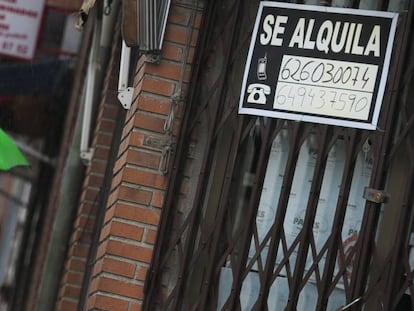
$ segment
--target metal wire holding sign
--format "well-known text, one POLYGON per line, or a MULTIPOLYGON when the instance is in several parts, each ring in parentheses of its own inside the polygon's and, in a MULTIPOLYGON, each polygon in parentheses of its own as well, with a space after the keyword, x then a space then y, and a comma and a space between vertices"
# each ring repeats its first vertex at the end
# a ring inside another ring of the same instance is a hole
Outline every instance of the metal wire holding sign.
POLYGON ((343 311, 348 309, 357 303, 362 300, 362 297, 359 297, 357 298, 348 304, 337 309, 335 310, 338 311, 343 311))

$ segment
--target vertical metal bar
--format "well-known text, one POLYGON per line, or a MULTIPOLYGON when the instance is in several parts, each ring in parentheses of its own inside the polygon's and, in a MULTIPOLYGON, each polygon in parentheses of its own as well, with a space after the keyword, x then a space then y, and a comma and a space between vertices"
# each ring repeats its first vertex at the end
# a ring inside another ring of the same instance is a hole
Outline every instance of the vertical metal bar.
MULTIPOLYGON (((195 247, 196 239, 194 238, 201 222, 201 217, 204 200, 204 190, 207 184, 209 175, 205 173, 212 160, 212 152, 210 152, 203 157, 200 173, 200 181, 198 185, 194 199, 194 205, 189 216, 190 217, 188 233, 184 244, 183 259, 182 263, 180 265, 178 279, 176 286, 178 295, 174 301, 172 306, 172 310, 180 310, 180 299, 184 297, 185 287, 188 275, 189 275, 193 254, 195 247)), ((210 147, 206 149, 215 150, 211 146, 214 144, 213 139, 213 127, 208 134, 205 145, 210 147)), ((215 124, 217 117, 217 113, 215 113, 213 117, 212 123, 215 124)), ((214 103, 214 109, 216 112, 219 107, 218 103, 214 103)))
MULTIPOLYGON (((201 170, 204 177, 198 185, 194 201, 196 205, 193 207, 196 211, 192 214, 192 218, 184 249, 184 255, 185 257, 182 266, 180 267, 179 280, 177 285, 178 291, 181 295, 184 295, 185 283, 186 277, 188 276, 190 269, 190 265, 195 245, 195 241, 194 237, 198 227, 198 222, 203 204, 204 190, 208 181, 208 174, 204 176, 204 173, 212 159, 214 152, 210 151, 203 160, 202 166, 202 170, 201 170)), ((213 101, 210 106, 213 117, 209 122, 213 125, 217 122, 220 109, 222 107, 221 103, 223 96, 224 83, 227 73, 218 77, 221 81, 218 85, 217 91, 221 100, 213 101)), ((227 51, 224 51, 224 61, 223 70, 227 72, 229 71, 228 60, 229 62, 232 44, 227 47, 227 51)), ((214 126, 212 126, 209 134, 207 138, 206 145, 209 146, 213 144, 214 134, 214 126)), ((179 308, 180 299, 176 299, 173 305, 173 310, 178 310, 179 308)), ((236 15, 233 15, 233 24, 230 32, 236 31, 235 25, 237 21, 236 15)), ((240 6, 240 2, 236 3, 240 6)))
POLYGON ((293 179, 300 146, 300 138, 303 130, 304 124, 297 122, 288 122, 288 124, 291 128, 289 133, 290 137, 290 148, 286 166, 285 174, 282 185, 280 197, 275 218, 276 219, 271 229, 271 240, 265 265, 264 276, 260 278, 260 291, 259 298, 252 310, 266 310, 267 306, 267 299, 269 292, 278 249, 282 235, 283 225, 286 213, 288 201, 293 179))
POLYGON ((383 11, 387 11, 389 4, 389 0, 381 0, 378 6, 378 9, 383 11))
MULTIPOLYGON (((392 135, 392 131, 395 127, 395 123, 390 121, 393 120, 396 109, 397 92, 400 82, 400 78, 403 71, 410 31, 409 26, 412 20, 412 15, 414 10, 413 1, 409 1, 408 17, 404 18, 405 22, 400 24, 402 25, 402 33, 398 36, 395 49, 396 51, 393 60, 396 64, 390 67, 390 69, 388 90, 384 100, 382 116, 378 127, 383 130, 375 132, 378 146, 376 169, 371 179, 372 186, 377 189, 381 189, 385 181, 383 171, 391 140, 392 135)), ((355 271, 355 276, 351 285, 354 297, 361 296, 364 291, 369 269, 371 258, 371 252, 375 239, 375 231, 379 216, 379 209, 375 203, 368 203, 361 227, 361 232, 362 242, 360 247, 357 251, 355 271)))
POLYGON ((350 3, 349 7, 350 6, 352 8, 358 8, 360 5, 360 0, 351 0, 349 1, 350 3))
MULTIPOLYGON (((189 87, 188 106, 185 112, 181 126, 181 134, 178 138, 174 161, 171 161, 170 175, 168 181, 169 186, 165 197, 165 201, 161 213, 158 237, 154 248, 154 252, 144 289, 145 297, 143 304, 143 310, 150 310, 156 301, 157 289, 161 275, 161 267, 165 254, 162 253, 162 250, 168 247, 169 234, 167 234, 170 228, 175 210, 175 196, 179 183, 180 169, 185 161, 185 151, 187 147, 189 133, 185 131, 191 119, 192 105, 195 105, 194 100, 196 93, 196 87, 189 87)), ((198 53, 193 57, 195 58, 191 81, 196 82, 200 72, 202 65, 200 60, 202 51, 206 48, 209 35, 207 31, 201 31, 198 47, 198 53)), ((212 12, 215 4, 212 0, 207 7, 203 16, 203 20, 200 29, 205 30, 210 29, 213 22, 213 16, 212 12)), ((193 5, 197 5, 196 1, 193 5)))
MULTIPOLYGON (((408 190, 413 188, 414 180, 413 181, 414 172, 411 165, 411 185, 407 185, 407 196, 410 197, 404 200, 405 204, 402 208, 399 224, 396 237, 397 237, 396 244, 397 249, 394 253, 391 261, 390 280, 388 283, 387 295, 384 303, 385 307, 392 307, 392 300, 397 290, 401 283, 400 276, 398 273, 401 263, 400 264, 402 250, 408 245, 405 242, 410 233, 409 226, 410 217, 407 217, 410 213, 413 197, 410 190, 408 190)), ((399 69, 396 74, 398 73, 398 83, 400 82, 402 75, 404 63, 403 60, 408 56, 408 47, 407 45, 409 36, 411 33, 413 23, 414 7, 414 2, 409 0, 407 6, 408 13, 405 18, 404 31, 402 37, 400 49, 401 61, 398 67, 399 69)), ((407 143, 411 144, 410 140, 410 135, 406 135, 407 143)))
POLYGON ((345 140, 349 137, 349 141, 347 143, 345 164, 341 182, 341 186, 336 207, 336 211, 332 227, 331 237, 328 246, 328 252, 326 257, 320 292, 318 297, 316 310, 325 310, 329 297, 329 290, 331 287, 331 283, 336 263, 337 254, 340 243, 342 243, 341 234, 342 229, 347 208, 347 204, 349 196, 349 192, 351 187, 356 160, 355 154, 357 149, 358 142, 356 138, 360 131, 354 129, 346 131, 345 140))
POLYGON ((410 213, 413 201, 413 196, 410 189, 413 189, 414 185, 414 179, 413 181, 414 171, 412 167, 411 168, 408 175, 411 176, 410 182, 407 186, 404 200, 405 204, 401 206, 401 210, 396 233, 395 250, 392 257, 391 262, 389 282, 387 282, 387 288, 385 289, 385 293, 389 293, 386 297, 384 304, 385 310, 395 310, 395 303, 394 301, 401 285, 401 270, 405 267, 401 263, 403 250, 407 247, 407 237, 410 233, 411 229, 409 225, 411 221, 410 217, 407 217, 410 213))
POLYGON ((312 231, 318 203, 320 188, 321 190, 327 155, 327 144, 329 140, 328 133, 328 126, 318 126, 321 132, 318 150, 318 155, 316 165, 314 169, 311 187, 303 225, 301 232, 302 238, 299 246, 297 259, 296 260, 293 278, 293 285, 291 288, 289 295, 289 301, 287 306, 287 310, 296 310, 301 288, 301 285, 310 243, 310 238, 313 234, 312 231))
POLYGON ((233 281, 232 292, 230 296, 229 302, 225 307, 229 310, 234 310, 235 308, 236 296, 239 297, 243 281, 243 276, 250 243, 247 242, 251 240, 252 228, 253 223, 255 220, 255 216, 257 212, 258 202, 258 197, 260 196, 259 187, 263 182, 264 176, 266 169, 266 157, 269 153, 272 142, 268 140, 272 133, 270 125, 267 125, 264 132, 263 139, 264 137, 259 154, 258 161, 258 166, 256 170, 255 178, 253 183, 254 185, 249 200, 247 210, 246 219, 248 219, 249 227, 242 231, 240 239, 241 241, 245 241, 241 253, 243 254, 236 267, 233 267, 235 272, 233 281))
MULTIPOLYGON (((236 161, 241 133, 241 129, 243 124, 244 123, 239 121, 237 130, 233 139, 233 141, 230 154, 230 158, 226 167, 226 171, 224 183, 222 187, 223 191, 220 200, 220 204, 218 213, 217 217, 217 221, 214 232, 213 240, 211 244, 211 250, 209 256, 209 262, 215 263, 218 254, 218 246, 222 236, 223 236, 223 231, 225 215, 227 207, 227 202, 229 194, 231 179, 236 161)), ((200 302, 198 309, 201 310, 204 308, 208 307, 207 300, 209 291, 211 287, 213 275, 213 271, 215 270, 215 264, 209 264, 207 269, 203 283, 203 290, 201 290, 200 302)))

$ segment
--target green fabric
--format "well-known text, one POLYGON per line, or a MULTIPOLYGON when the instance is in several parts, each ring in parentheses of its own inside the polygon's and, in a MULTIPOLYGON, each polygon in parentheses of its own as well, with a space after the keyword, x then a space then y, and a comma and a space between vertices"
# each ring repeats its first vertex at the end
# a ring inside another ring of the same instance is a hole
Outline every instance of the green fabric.
POLYGON ((0 128, 0 170, 8 170, 16 166, 30 166, 27 160, 14 143, 12 139, 0 128))

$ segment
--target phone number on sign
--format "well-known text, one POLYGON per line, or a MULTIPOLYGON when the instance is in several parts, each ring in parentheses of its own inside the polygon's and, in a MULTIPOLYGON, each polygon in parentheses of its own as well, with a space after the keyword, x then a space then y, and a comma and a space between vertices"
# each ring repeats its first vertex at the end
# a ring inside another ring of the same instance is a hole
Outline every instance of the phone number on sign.
POLYGON ((277 84, 273 107, 274 109, 287 111, 316 114, 321 115, 347 118, 361 120, 367 120, 370 110, 372 98, 372 93, 345 90, 309 85, 301 85, 292 83, 278 82, 277 84))
POLYGON ((374 65, 342 61, 329 60, 297 56, 285 55, 282 60, 278 80, 288 82, 337 88, 351 90, 355 90, 369 92, 373 93, 378 70, 378 66, 374 65))

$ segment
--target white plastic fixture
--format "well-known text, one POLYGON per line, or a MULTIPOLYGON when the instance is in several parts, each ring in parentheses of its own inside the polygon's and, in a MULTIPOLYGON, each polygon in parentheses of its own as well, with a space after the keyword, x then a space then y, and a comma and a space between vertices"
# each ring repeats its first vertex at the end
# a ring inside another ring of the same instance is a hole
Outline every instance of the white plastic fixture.
POLYGON ((132 101, 133 93, 133 87, 128 87, 129 70, 130 64, 130 60, 131 50, 126 44, 123 39, 122 44, 120 67, 119 73, 118 92, 118 99, 121 103, 122 106, 126 109, 130 109, 132 101))

